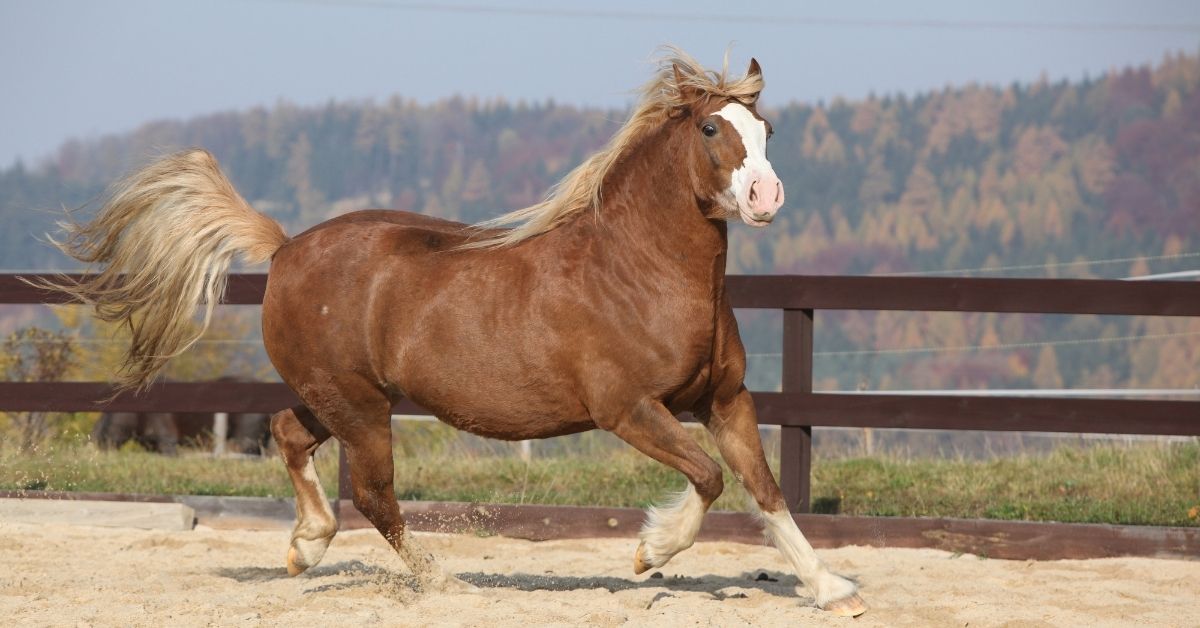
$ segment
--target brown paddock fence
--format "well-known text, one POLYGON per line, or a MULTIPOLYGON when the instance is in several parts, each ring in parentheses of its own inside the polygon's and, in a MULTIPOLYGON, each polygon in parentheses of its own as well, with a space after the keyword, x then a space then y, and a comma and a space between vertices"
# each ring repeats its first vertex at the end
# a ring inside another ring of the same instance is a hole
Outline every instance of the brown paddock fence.
MULTIPOLYGON (((1200 282, 1045 279, 828 276, 729 276, 728 294, 734 308, 783 310, 782 392, 754 392, 759 424, 781 426, 781 485, 790 508, 797 513, 809 512, 812 426, 1200 436, 1200 401, 1133 399, 819 393, 813 391, 813 322, 818 310, 882 310, 1162 316, 1200 316, 1200 282)), ((110 394, 109 384, 99 382, 0 382, 0 411, 96 412, 105 411, 273 412, 299 403, 287 386, 276 383, 161 383, 139 395, 122 394, 103 407, 94 402, 110 394)), ((875 531, 858 539, 870 543, 884 525, 896 539, 906 535, 923 538, 926 546, 974 548, 989 537, 993 549, 1006 538, 1080 538, 1075 525, 984 522, 846 517, 838 520, 874 522, 860 525, 875 531), (970 542, 946 544, 956 534, 970 542), (1058 532, 1041 530, 1048 525, 1058 532)), ((1121 526, 1106 526, 1115 530, 1083 536, 1098 539, 1093 555, 1143 553, 1200 554, 1200 529, 1158 528, 1128 532, 1121 526)), ((22 283, 16 275, 0 274, 0 304, 57 304, 65 299, 22 283)), ((266 284, 266 274, 232 274, 224 303, 232 305, 260 305, 266 284)), ((549 521, 545 506, 501 507, 516 528, 521 528, 522 511, 531 519, 549 521)), ((574 525, 614 509, 574 509, 562 521, 574 525)), ((348 471, 343 459, 339 472, 339 506, 349 499, 348 471)), ((395 413, 422 414, 426 411, 406 399, 394 406, 395 413)), ((1044 549, 1026 553, 1031 556, 1060 556, 1037 541, 1044 549)), ((829 525, 814 516, 801 515, 818 528, 829 525)), ((852 542, 856 537, 843 532, 834 536, 852 542)))

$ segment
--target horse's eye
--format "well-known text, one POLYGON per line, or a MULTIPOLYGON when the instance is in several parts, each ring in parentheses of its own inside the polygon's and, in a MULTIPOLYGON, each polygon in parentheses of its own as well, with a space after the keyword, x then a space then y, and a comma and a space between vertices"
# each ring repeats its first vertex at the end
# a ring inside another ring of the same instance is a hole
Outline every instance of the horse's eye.
POLYGON ((711 124, 706 124, 702 127, 702 131, 704 135, 708 137, 712 137, 716 134, 717 130, 715 125, 711 124))

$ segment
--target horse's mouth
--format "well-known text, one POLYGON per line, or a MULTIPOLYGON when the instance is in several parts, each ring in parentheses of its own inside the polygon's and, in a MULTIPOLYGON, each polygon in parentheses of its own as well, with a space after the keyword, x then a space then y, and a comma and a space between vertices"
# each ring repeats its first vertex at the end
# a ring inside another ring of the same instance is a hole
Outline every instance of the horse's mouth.
POLYGON ((772 222, 775 215, 773 214, 766 215, 762 217, 757 217, 748 213, 748 212, 739 210, 738 214, 744 223, 752 227, 759 228, 766 227, 772 222))

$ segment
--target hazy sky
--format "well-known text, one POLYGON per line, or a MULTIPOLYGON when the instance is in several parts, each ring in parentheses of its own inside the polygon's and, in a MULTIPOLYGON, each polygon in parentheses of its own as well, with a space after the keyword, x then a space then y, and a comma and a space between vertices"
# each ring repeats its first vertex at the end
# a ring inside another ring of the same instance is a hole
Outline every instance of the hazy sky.
POLYGON ((1044 72, 1051 78, 1092 76, 1112 67, 1158 61, 1166 51, 1200 51, 1200 2, 1009 0, 989 3, 954 0, 906 0, 902 2, 767 2, 624 0, 584 3, 536 0, 407 3, 395 0, 0 0, 0 166, 46 157, 62 140, 125 131, 151 119, 177 118, 286 100, 303 104, 340 100, 384 99, 395 92, 425 102, 456 94, 609 106, 627 105, 630 90, 650 76, 647 61, 659 43, 676 43, 709 64, 717 64, 729 43, 739 72, 752 55, 761 61, 768 86, 763 98, 767 104, 925 89, 973 81, 999 84, 1034 80, 1044 72))

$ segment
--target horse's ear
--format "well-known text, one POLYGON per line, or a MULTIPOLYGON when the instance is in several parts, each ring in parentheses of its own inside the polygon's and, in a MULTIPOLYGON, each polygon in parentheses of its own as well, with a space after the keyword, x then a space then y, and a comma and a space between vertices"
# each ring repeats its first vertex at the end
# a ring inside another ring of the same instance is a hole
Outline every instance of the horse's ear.
POLYGON ((677 63, 672 63, 672 68, 676 87, 685 108, 689 107, 703 96, 702 91, 688 81, 684 72, 677 63))
POLYGON ((762 73, 761 68, 759 64, 755 58, 751 58, 749 68, 747 72, 747 77, 754 76, 756 75, 761 77, 762 73))
POLYGON ((685 79, 682 71, 677 63, 672 63, 672 67, 675 84, 679 90, 683 91, 685 84, 685 79))

